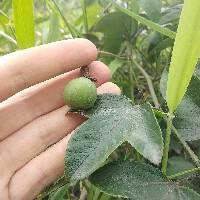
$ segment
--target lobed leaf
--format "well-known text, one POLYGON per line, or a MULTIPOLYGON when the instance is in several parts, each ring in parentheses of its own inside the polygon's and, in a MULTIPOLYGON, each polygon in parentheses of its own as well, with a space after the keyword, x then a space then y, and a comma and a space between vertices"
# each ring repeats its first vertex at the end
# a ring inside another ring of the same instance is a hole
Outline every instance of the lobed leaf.
POLYGON ((83 179, 88 176, 102 165, 103 163, 114 150, 124 142, 128 142, 141 154, 155 164, 159 164, 162 157, 163 145, 161 131, 155 117, 150 104, 146 104, 143 106, 132 106, 130 100, 123 96, 122 96, 108 94, 99 96, 95 105, 93 108, 84 113, 89 119, 75 131, 75 133, 70 140, 67 147, 65 159, 65 174, 71 185, 75 184, 79 180, 83 179))

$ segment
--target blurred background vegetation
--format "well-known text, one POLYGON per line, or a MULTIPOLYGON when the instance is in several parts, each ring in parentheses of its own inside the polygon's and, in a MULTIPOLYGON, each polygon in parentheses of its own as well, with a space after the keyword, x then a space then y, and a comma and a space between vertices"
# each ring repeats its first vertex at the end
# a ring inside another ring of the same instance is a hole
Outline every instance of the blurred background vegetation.
MULTIPOLYGON (((43 44, 59 40, 67 39, 75 37, 82 37, 87 38, 97 45, 99 52, 99 59, 108 64, 113 74, 113 81, 119 85, 125 94, 133 100, 136 94, 135 101, 143 101, 147 99, 151 100, 151 95, 143 75, 145 75, 140 67, 145 68, 146 72, 151 75, 151 79, 155 86, 159 83, 161 72, 165 66, 169 63, 173 43, 173 39, 154 31, 144 25, 139 23, 127 15, 115 9, 112 5, 111 1, 103 0, 35 0, 34 3, 34 30, 34 37, 28 32, 31 26, 27 16, 23 18, 24 24, 20 24, 16 27, 13 18, 13 8, 19 1, 15 0, 12 7, 12 0, 0 0, 0 56, 14 51, 20 48, 24 48, 43 44), (20 38, 16 38, 16 28, 20 29, 22 38, 26 41, 21 43, 20 38), (137 63, 130 62, 132 55, 137 63), (30 24, 26 28, 25 24, 30 24)), ((182 6, 182 0, 118 0, 114 2, 146 18, 172 30, 176 30, 177 24, 182 6)), ((24 4, 31 2, 27 0, 24 4)), ((158 91, 158 86, 154 88, 158 91)))
MULTIPOLYGON (((174 40, 171 38, 153 30, 147 26, 137 21, 118 9, 108 0, 34 0, 34 19, 31 23, 31 15, 22 12, 23 22, 17 25, 16 15, 14 21, 13 14, 13 6, 17 7, 17 0, 0 0, 0 56, 20 49, 65 39, 80 37, 86 38, 94 42, 98 49, 98 59, 106 63, 109 67, 113 75, 113 81, 119 85, 125 95, 132 99, 134 103, 142 103, 145 101, 149 101, 156 107, 162 106, 164 108, 165 103, 160 93, 160 79, 162 75, 162 71, 169 65, 174 40), (17 36, 16 32, 20 33, 22 37, 17 36), (29 32, 31 28, 34 33, 29 32)), ((115 0, 116 3, 132 12, 171 30, 176 31, 179 18, 182 7, 183 0, 115 0)), ((85 199, 87 194, 87 200, 108 200, 112 199, 92 186, 86 180, 68 191, 66 187, 61 187, 66 183, 63 177, 37 197, 40 199, 70 199, 85 199)), ((187 157, 184 152, 182 146, 173 138, 170 150, 171 154, 169 170, 171 170, 171 174, 190 169, 193 165, 185 159, 187 157)), ((124 157, 129 146, 124 144, 127 148, 120 147, 112 156, 124 157)), ((191 145, 195 152, 200 153, 197 143, 193 142, 191 145)), ((194 189, 199 190, 198 184, 194 182, 194 189)), ((21 0, 24 4, 32 2, 29 0, 21 0)), ((126 156, 137 156, 134 153, 126 156)))

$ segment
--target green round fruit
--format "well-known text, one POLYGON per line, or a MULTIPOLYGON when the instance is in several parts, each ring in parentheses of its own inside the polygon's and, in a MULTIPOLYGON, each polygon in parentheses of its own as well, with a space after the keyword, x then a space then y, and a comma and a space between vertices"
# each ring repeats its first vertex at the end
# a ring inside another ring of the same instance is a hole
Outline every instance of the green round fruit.
POLYGON ((95 84, 89 79, 84 77, 80 77, 72 80, 65 86, 64 91, 64 98, 65 104, 67 104, 70 108, 75 109, 83 109, 83 110, 91 108, 94 104, 97 98, 97 92, 95 84))

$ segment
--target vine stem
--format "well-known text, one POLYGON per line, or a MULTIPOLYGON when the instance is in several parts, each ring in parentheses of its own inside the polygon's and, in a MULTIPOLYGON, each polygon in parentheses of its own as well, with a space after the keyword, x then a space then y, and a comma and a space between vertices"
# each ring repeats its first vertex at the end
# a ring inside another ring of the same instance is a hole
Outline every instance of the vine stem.
POLYGON ((153 84, 151 78, 147 72, 137 63, 133 57, 132 56, 132 61, 135 65, 140 71, 142 73, 146 80, 148 85, 151 96, 154 103, 155 107, 159 108, 160 106, 159 101, 158 103, 158 99, 155 92, 153 84))
POLYGON ((195 168, 181 172, 167 177, 168 179, 172 180, 184 175, 185 175, 199 171, 200 171, 200 167, 196 167, 198 168, 195 168))
POLYGON ((130 86, 129 91, 130 89, 130 100, 131 98, 133 105, 134 103, 134 86, 133 75, 132 60, 132 47, 130 43, 129 42, 128 40, 127 42, 127 62, 129 70, 129 74, 130 86))
POLYGON ((168 156, 170 141, 172 129, 172 125, 173 115, 169 113, 167 119, 167 126, 165 139, 164 146, 163 154, 162 167, 162 172, 166 177, 167 168, 168 160, 168 156))

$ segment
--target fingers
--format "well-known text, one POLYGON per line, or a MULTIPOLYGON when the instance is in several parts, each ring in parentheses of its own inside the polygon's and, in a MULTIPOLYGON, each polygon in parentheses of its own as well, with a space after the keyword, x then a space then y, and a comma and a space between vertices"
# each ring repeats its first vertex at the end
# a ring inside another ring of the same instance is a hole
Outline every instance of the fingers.
MULTIPOLYGON (((42 152, 49 146, 53 144, 62 139, 62 138, 73 130, 85 120, 85 118, 77 114, 71 114, 65 115, 68 110, 67 106, 64 106, 51 112, 36 119, 22 128, 14 134, 4 140, 0 144, 0 148, 1 156, 0 165, 10 166, 6 169, 8 174, 12 174, 30 160, 35 157, 42 152)), ((104 85, 100 87, 99 91, 103 92, 101 88, 103 88, 107 91, 118 91, 119 89, 109 84, 110 90, 104 85)))
MULTIPOLYGON (((25 90, 24 90, 5 101, 0 104, 0 141, 9 135, 34 119, 49 112, 58 108, 64 105, 63 96, 63 89, 67 82, 72 79, 78 77, 80 74, 79 70, 74 70, 74 71, 64 74, 52 79, 34 86, 25 90)), ((110 79, 110 72, 108 68, 102 63, 97 61, 93 61, 89 67, 91 76, 97 78, 97 87, 110 79)))
POLYGON ((61 176, 63 175, 64 169, 64 160, 65 150, 68 142, 70 138, 71 134, 70 134, 56 144, 52 146, 46 151, 39 156, 30 161, 30 162, 16 173, 12 178, 10 182, 9 189, 10 194, 9 195, 12 200, 33 200, 42 190, 44 188, 52 183, 56 180, 61 176))
POLYGON ((111 82, 108 82, 103 84, 98 88, 98 92, 99 94, 112 93, 119 95, 121 94, 121 91, 119 87, 111 82))
MULTIPOLYGON (((71 135, 70 133, 59 142, 52 146, 44 152, 38 156, 33 159, 16 173, 12 178, 10 182, 10 193, 11 199, 16 200, 21 200, 25 199, 27 200, 32 199, 45 187, 50 184, 63 174, 64 168, 64 157, 67 143, 71 135), (29 187, 26 186, 29 185, 29 187)), ((119 94, 119 88, 115 85, 111 83, 105 83, 98 88, 98 92, 103 93, 104 91, 107 93, 114 93, 119 94)))
POLYGON ((56 76, 72 70, 81 66, 87 65, 96 59, 97 51, 95 46, 89 40, 83 39, 74 39, 72 40, 61 41, 40 46, 24 50, 19 51, 9 54, 5 56, 0 59, 0 66, 1 70, 0 77, 1 82, 0 87, 0 102, 6 99, 19 91, 23 90, 23 89, 56 76))
POLYGON ((65 106, 62 107, 38 118, 18 131, 17 132, 1 142, 1 148, 2 150, 1 157, 4 157, 4 163, 10 167, 6 170, 9 174, 13 174, 16 170, 20 168, 26 163, 30 160, 38 155, 50 146, 60 140, 75 129, 77 126, 83 122, 85 118, 77 114, 71 114, 65 115, 68 110, 69 109, 65 106), (8 147, 12 147, 12 149, 8 151, 5 151, 10 148, 8 147), (17 144, 17 146, 13 145, 17 144))

